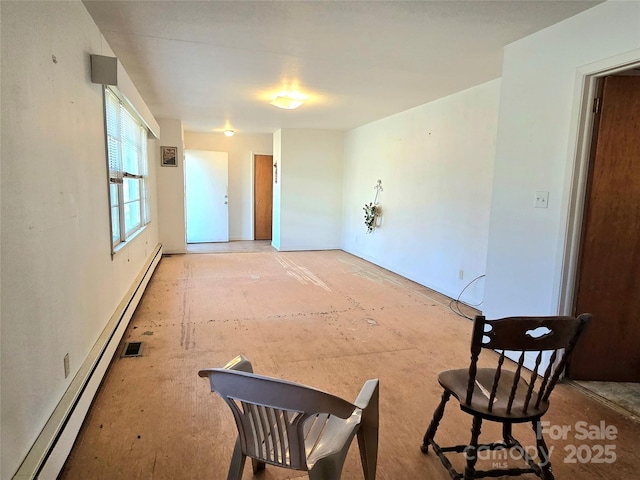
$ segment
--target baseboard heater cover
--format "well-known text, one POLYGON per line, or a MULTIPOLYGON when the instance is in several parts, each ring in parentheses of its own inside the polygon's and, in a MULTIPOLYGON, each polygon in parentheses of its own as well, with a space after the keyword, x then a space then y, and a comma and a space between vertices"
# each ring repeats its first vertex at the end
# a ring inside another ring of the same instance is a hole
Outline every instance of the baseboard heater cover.
POLYGON ((162 245, 158 244, 142 269, 131 288, 121 302, 57 406, 12 480, 56 480, 72 448, 90 406, 128 325, 152 275, 162 256, 162 245))

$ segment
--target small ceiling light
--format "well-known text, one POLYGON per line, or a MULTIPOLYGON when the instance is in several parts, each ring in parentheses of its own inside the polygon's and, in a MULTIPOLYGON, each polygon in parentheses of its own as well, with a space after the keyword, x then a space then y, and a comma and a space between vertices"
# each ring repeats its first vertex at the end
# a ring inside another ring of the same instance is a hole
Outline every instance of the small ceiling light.
POLYGON ((229 129, 224 131, 224 135, 228 137, 234 136, 235 134, 234 130, 231 130, 229 129))
POLYGON ((303 104, 307 97, 303 95, 298 92, 281 92, 274 96, 270 104, 283 109, 294 109, 303 104))

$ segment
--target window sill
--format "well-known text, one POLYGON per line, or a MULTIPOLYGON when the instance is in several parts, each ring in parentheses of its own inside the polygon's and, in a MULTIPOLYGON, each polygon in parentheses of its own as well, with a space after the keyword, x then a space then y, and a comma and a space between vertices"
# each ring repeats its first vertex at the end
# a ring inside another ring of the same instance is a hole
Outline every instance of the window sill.
POLYGON ((145 231, 150 222, 145 225, 141 227, 132 234, 124 241, 120 243, 114 247, 112 245, 112 250, 111 255, 112 259, 120 252, 125 249, 135 239, 144 231, 145 231))

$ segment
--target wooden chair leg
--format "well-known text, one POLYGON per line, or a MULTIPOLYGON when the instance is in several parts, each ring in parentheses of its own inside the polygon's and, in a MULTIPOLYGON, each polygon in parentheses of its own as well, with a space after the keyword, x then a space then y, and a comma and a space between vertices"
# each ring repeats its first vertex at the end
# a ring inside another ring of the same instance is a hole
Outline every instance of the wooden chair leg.
POLYGON ((434 412, 433 417, 423 439, 423 443, 420 450, 424 453, 428 453, 428 447, 430 442, 434 439, 436 431, 443 416, 446 404, 450 398, 451 394, 448 390, 444 390, 441 399, 440 403, 434 412))
POLYGON ((539 465, 542 471, 543 477, 544 480, 554 480, 554 476, 552 472, 549 451, 543 436, 540 420, 536 420, 531 423, 536 436, 536 444, 539 461, 539 465))
POLYGON ((482 418, 478 416, 474 416, 471 431, 472 434, 470 442, 465 452, 466 456, 466 465, 464 471, 464 480, 470 480, 475 478, 475 465, 477 461, 478 451, 478 440, 481 432, 482 418))
POLYGON ((512 433, 512 425, 513 424, 506 422, 502 424, 503 430, 503 439, 504 443, 508 446, 512 444, 513 440, 512 433))

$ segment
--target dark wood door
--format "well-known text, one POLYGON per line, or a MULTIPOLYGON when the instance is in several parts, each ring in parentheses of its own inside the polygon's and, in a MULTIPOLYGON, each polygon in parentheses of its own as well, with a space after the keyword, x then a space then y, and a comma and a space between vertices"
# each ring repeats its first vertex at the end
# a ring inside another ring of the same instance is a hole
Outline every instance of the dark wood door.
POLYGON ((593 313, 593 319, 576 349, 569 370, 569 378, 587 380, 640 382, 640 76, 613 76, 605 78, 595 148, 592 152, 588 188, 575 306, 575 313, 593 313))
POLYGON ((273 184, 273 155, 254 155, 254 240, 267 240, 272 238, 272 206, 273 184))

